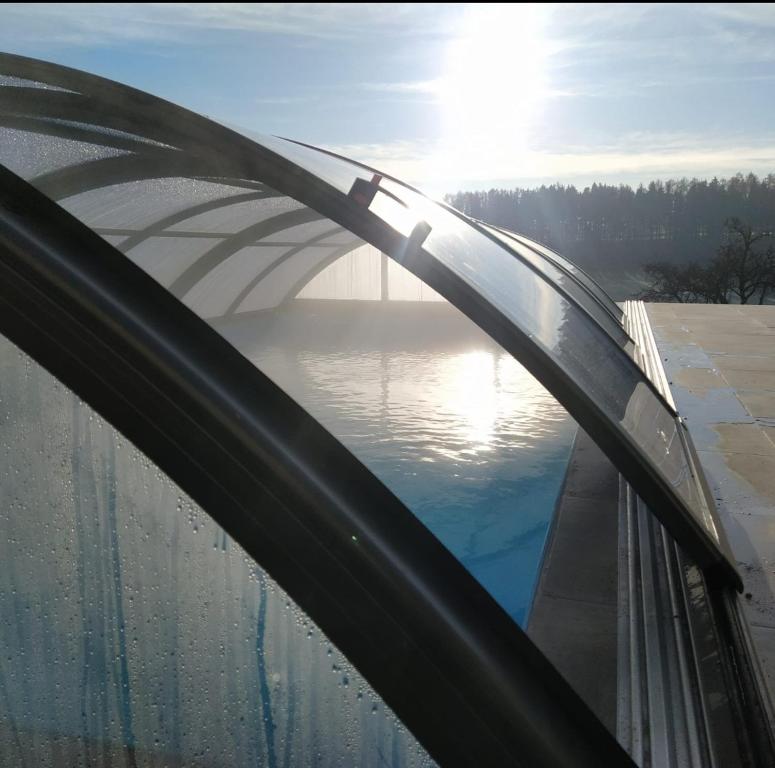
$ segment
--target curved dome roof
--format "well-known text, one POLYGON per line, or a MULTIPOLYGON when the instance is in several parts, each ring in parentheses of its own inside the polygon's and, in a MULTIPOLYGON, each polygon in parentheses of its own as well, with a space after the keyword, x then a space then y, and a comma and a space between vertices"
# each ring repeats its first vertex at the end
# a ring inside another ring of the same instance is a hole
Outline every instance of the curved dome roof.
POLYGON ((119 84, 59 66, 10 55, 0 56, 0 162, 92 228, 214 327, 231 317, 270 310, 293 298, 328 265, 365 244, 373 245, 415 274, 461 310, 520 361, 545 386, 596 441, 664 525, 701 566, 717 572, 739 589, 740 581, 692 456, 686 431, 674 410, 635 361, 634 344, 621 324, 621 310, 582 270, 548 249, 521 236, 474 221, 390 177, 321 150, 274 137, 255 140, 167 102, 119 84))

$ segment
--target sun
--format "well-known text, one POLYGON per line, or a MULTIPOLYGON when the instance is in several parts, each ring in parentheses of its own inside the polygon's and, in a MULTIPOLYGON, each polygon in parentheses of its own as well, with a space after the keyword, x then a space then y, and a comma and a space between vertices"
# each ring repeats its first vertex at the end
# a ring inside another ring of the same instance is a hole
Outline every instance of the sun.
POLYGON ((509 167, 512 172, 529 150, 530 133, 536 129, 542 108, 548 94, 547 61, 550 50, 545 31, 547 15, 546 7, 539 4, 480 4, 471 6, 463 16, 458 33, 447 46, 442 75, 437 83, 441 120, 441 137, 433 161, 433 175, 441 174, 448 181, 475 177, 485 168, 509 167))

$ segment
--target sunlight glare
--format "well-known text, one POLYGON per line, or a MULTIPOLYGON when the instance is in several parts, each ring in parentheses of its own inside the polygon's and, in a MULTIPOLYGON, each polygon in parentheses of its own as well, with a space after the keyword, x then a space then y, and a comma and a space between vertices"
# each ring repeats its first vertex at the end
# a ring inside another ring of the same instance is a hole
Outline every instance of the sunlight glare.
POLYGON ((515 166, 528 153, 530 134, 535 127, 548 92, 546 65, 549 49, 545 34, 546 10, 539 4, 480 4, 470 6, 464 16, 459 35, 448 44, 443 74, 438 84, 442 116, 442 138, 432 163, 432 176, 450 181, 475 176, 482 167, 515 166))

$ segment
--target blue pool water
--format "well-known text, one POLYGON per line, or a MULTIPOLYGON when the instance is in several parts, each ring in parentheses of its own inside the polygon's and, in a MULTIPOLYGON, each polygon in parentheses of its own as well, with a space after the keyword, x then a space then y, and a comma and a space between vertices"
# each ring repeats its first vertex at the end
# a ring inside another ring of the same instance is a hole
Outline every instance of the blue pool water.
POLYGON ((254 326, 232 327, 225 334, 336 436, 378 476, 460 560, 519 624, 526 623, 549 527, 563 480, 576 427, 565 411, 525 369, 456 310, 445 303, 381 307, 353 302, 334 308, 332 302, 297 302, 297 308, 276 318, 274 327, 257 338, 254 326))

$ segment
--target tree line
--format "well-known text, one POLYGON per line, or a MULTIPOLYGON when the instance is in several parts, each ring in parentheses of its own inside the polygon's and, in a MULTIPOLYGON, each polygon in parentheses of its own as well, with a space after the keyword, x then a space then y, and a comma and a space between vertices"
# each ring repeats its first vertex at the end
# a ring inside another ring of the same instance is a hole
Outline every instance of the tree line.
MULTIPOLYGON (((624 272, 644 274, 645 265, 660 265, 679 272, 690 265, 706 267, 727 247, 733 246, 742 237, 738 227, 748 227, 753 235, 775 232, 775 173, 760 178, 753 174, 739 174, 728 179, 655 181, 635 188, 625 185, 594 184, 581 190, 575 187, 557 184, 530 189, 519 188, 457 193, 445 196, 446 201, 468 215, 521 233, 559 251, 610 285, 613 277, 624 272)), ((746 300, 756 300, 758 294, 755 290, 746 300)), ((655 276, 652 269, 649 277, 652 283, 655 276)), ((749 288, 742 286, 743 296, 749 288)), ((693 284, 699 291, 700 281, 693 284)))

